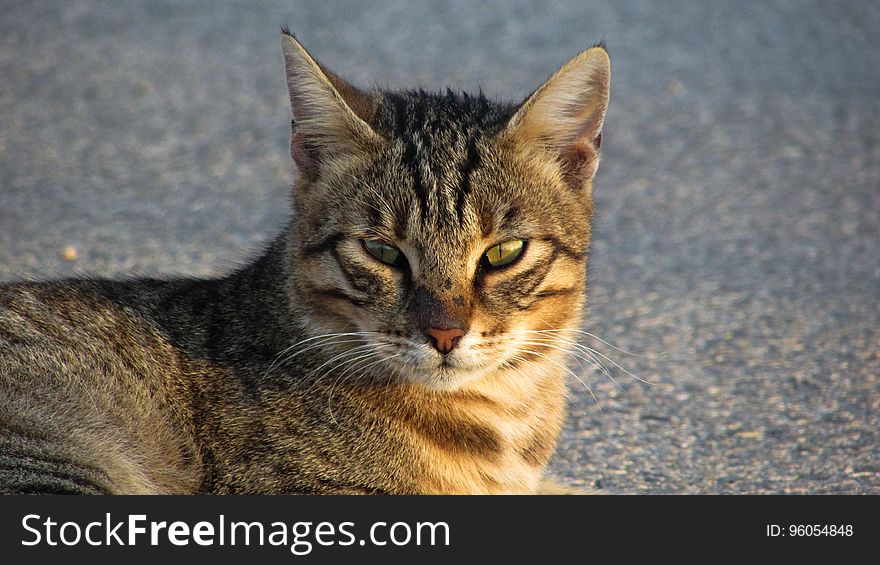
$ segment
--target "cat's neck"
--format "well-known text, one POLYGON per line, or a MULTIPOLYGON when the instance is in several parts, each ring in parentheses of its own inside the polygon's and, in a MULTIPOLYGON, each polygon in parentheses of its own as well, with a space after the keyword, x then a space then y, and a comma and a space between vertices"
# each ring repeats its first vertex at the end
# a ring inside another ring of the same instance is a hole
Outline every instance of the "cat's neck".
POLYGON ((300 338, 301 332, 292 313, 287 261, 288 245, 285 230, 254 260, 225 277, 207 280, 175 281, 164 288, 160 299, 154 306, 167 331, 177 345, 206 360, 230 365, 257 366, 271 363, 271 358, 286 346, 300 338))

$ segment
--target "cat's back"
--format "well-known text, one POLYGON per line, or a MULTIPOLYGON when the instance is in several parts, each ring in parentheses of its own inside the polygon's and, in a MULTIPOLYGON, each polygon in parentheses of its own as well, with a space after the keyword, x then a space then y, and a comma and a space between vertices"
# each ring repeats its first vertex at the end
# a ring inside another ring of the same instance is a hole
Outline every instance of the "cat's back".
POLYGON ((159 333, 147 313, 128 300, 134 283, 69 281, 54 283, 17 283, 0 285, 0 490, 15 492, 179 492, 195 489, 194 451, 168 403, 175 377, 182 371, 173 346, 159 333))
POLYGON ((15 283, 0 285, 0 385, 14 392, 24 393, 31 389, 61 389, 67 387, 90 389, 101 387, 114 388, 128 384, 130 373, 139 373, 144 384, 151 383, 163 360, 154 355, 160 342, 150 324, 150 318, 136 311, 125 299, 127 283, 74 280, 44 283, 15 283), (147 357, 152 362, 144 364, 147 357))

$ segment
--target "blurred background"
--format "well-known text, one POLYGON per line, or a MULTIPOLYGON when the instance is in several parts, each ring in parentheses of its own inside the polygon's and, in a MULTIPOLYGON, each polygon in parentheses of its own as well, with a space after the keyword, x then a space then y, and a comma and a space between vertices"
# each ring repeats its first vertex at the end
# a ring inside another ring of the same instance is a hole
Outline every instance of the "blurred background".
POLYGON ((597 212, 590 272, 590 314, 584 329, 627 353, 585 335, 583 342, 602 353, 613 381, 601 371, 581 371, 594 396, 573 380, 570 417, 551 470, 564 481, 595 493, 880 493, 880 4, 868 2, 776 1, 752 2, 503 2, 397 1, 101 2, 73 1, 4 1, 0 10, 0 280, 88 275, 215 275, 229 270, 274 235, 285 222, 291 173, 288 155, 289 113, 279 45, 279 26, 286 22, 317 58, 358 85, 477 89, 497 98, 521 99, 574 53, 605 37, 613 60, 612 104, 605 125, 603 161, 595 185, 597 212))

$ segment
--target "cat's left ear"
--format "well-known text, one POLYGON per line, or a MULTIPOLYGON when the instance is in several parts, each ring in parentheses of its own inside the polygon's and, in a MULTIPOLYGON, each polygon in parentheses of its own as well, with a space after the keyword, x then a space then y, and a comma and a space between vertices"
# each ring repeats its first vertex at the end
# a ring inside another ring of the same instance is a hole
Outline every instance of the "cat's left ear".
POLYGON ((351 85, 319 64, 285 28, 282 32, 282 44, 293 122, 290 152, 300 171, 311 178, 318 176, 323 166, 336 157, 369 149, 379 142, 380 136, 367 124, 374 116, 377 104, 375 97, 351 85))
POLYGON ((601 144, 601 134, 610 94, 610 59, 604 46, 600 45, 581 52, 569 61, 526 100, 510 120, 501 135, 510 136, 515 142, 540 147, 561 163, 567 181, 575 186, 586 186, 593 177, 598 167, 601 144))

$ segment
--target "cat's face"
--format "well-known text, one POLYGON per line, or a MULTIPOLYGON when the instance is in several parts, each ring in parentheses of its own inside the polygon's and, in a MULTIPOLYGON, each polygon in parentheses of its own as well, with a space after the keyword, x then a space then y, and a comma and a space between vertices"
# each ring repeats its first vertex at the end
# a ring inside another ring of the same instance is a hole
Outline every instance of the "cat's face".
MULTIPOLYGON (((544 133, 547 109, 540 106, 553 94, 539 91, 520 108, 492 103, 481 97, 411 93, 359 93, 324 71, 322 75, 346 103, 348 126, 328 122, 339 108, 324 109, 331 114, 321 116, 323 132, 338 127, 334 145, 309 133, 308 112, 316 109, 298 103, 290 86, 296 124, 291 150, 302 174, 295 190, 297 269, 295 281, 301 300, 306 299, 314 334, 350 333, 350 347, 363 347, 339 358, 351 362, 351 375, 361 370, 440 388, 454 387, 503 367, 513 367, 556 354, 552 331, 580 325, 592 212, 591 181, 598 159, 600 117, 591 109, 576 135, 558 149, 553 146, 558 131, 544 133)), ((288 53, 288 72, 291 76, 291 58, 300 52, 288 53)))

